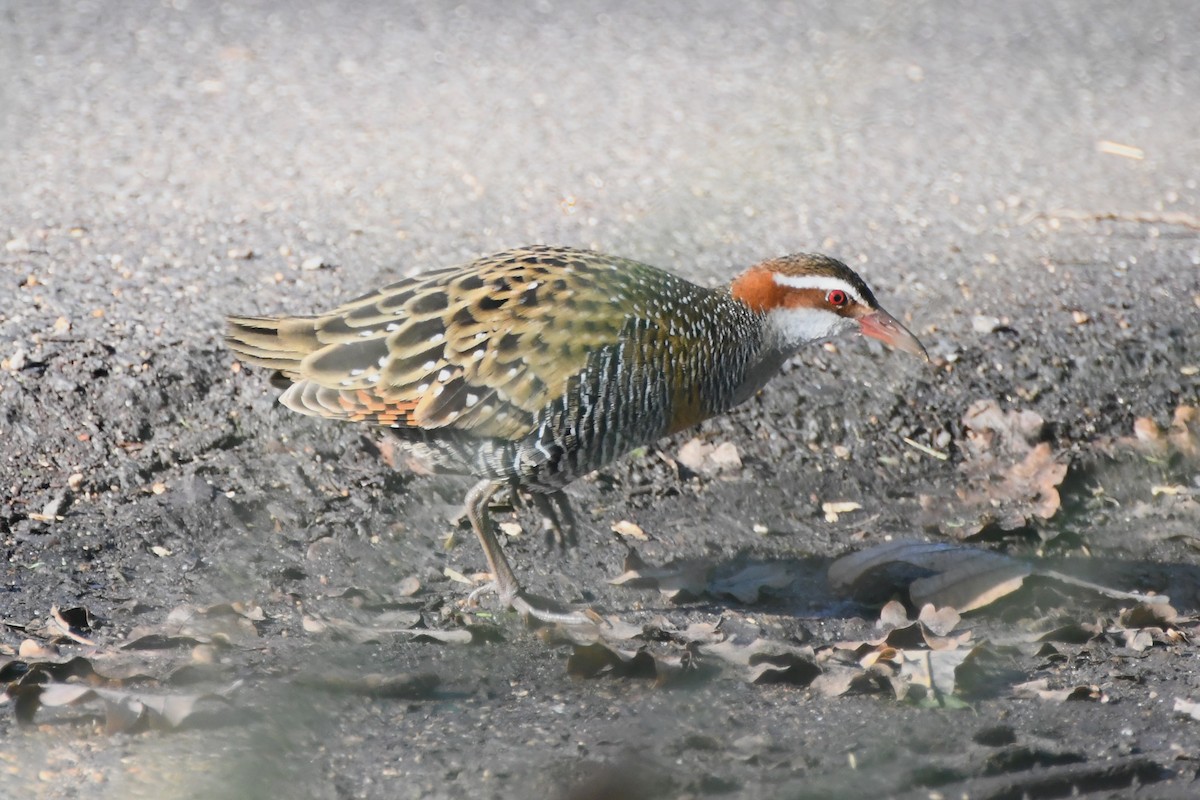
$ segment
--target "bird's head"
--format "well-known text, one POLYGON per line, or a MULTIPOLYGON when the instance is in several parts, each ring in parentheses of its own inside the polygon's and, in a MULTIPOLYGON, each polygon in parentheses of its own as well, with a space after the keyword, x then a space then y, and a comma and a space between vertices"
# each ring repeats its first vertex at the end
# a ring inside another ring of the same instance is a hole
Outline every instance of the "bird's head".
POLYGON ((753 310, 766 315, 766 324, 781 350, 790 351, 809 343, 829 338, 847 331, 854 331, 879 340, 892 347, 928 359, 925 349, 911 332, 880 307, 869 287, 854 271, 836 259, 816 254, 795 254, 763 262, 752 267, 735 279, 731 286, 732 296, 753 310))

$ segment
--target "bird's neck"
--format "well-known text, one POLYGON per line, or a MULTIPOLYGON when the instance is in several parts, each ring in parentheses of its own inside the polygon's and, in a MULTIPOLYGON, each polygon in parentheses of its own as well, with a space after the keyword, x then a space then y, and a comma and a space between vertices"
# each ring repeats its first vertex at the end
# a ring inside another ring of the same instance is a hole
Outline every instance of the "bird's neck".
POLYGON ((779 372, 784 363, 793 353, 792 351, 783 351, 769 342, 764 342, 747 361, 741 381, 734 390, 731 406, 739 405, 751 397, 779 372))
POLYGON ((721 331, 705 359, 706 363, 697 365, 704 398, 705 416, 723 413, 749 399, 775 375, 792 352, 780 346, 784 343, 772 331, 764 314, 747 308, 739 302, 726 297, 721 300, 728 303, 721 331))
POLYGON ((751 311, 748 326, 754 332, 743 340, 744 349, 738 354, 739 368, 733 372, 740 377, 730 396, 729 408, 749 399, 780 371, 785 362, 804 346, 820 340, 829 334, 821 325, 809 324, 802 314, 791 314, 781 320, 781 315, 751 311))

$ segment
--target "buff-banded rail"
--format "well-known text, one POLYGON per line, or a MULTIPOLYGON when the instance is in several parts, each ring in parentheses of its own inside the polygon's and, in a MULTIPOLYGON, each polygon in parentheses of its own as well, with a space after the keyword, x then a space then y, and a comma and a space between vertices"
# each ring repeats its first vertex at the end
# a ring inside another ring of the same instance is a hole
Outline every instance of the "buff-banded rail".
POLYGON ((590 251, 533 245, 397 281, 325 313, 303 316, 229 316, 226 342, 243 362, 273 370, 288 384, 279 401, 298 413, 387 427, 430 470, 478 477, 465 497, 466 510, 503 603, 539 620, 574 622, 586 616, 526 593, 506 560, 489 513, 491 497, 505 485, 529 494, 561 544, 574 542, 577 527, 564 487, 576 478, 604 466, 632 450, 732 409, 758 391, 800 347, 852 330, 924 358, 926 352, 915 337, 879 305, 867 284, 845 264, 824 255, 796 254, 767 260, 750 267, 723 288, 705 288, 650 265, 590 251))

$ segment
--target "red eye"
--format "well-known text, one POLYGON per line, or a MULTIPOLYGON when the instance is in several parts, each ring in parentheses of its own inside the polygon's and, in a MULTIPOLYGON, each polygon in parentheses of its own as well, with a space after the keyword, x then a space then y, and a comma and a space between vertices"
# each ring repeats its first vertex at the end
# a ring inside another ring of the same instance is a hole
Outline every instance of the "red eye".
POLYGON ((847 302, 847 296, 845 292, 839 289, 833 289, 827 295, 827 302, 836 307, 843 307, 847 302))

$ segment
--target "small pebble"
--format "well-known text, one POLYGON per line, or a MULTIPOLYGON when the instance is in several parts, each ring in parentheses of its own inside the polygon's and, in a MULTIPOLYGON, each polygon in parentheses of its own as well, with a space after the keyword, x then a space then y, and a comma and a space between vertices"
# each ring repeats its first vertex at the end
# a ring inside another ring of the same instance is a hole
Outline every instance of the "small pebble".
POLYGON ((44 506, 41 513, 42 517, 48 520, 52 520, 58 517, 64 509, 68 501, 68 492, 64 489, 57 494, 53 499, 44 506))
POLYGON ((24 348, 18 348, 6 361, 8 369, 14 372, 20 371, 25 366, 27 359, 27 354, 24 348))
POLYGON ((976 315, 972 321, 972 327, 975 332, 981 334, 987 334, 996 330, 1002 324, 999 318, 982 315, 976 315))

